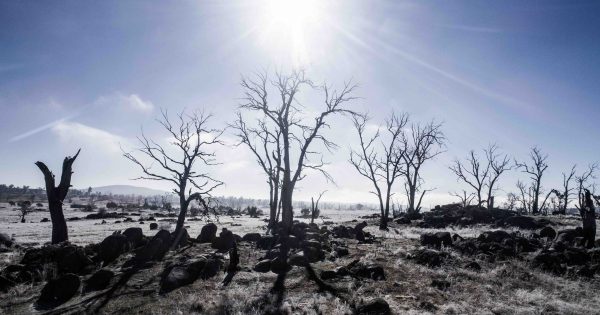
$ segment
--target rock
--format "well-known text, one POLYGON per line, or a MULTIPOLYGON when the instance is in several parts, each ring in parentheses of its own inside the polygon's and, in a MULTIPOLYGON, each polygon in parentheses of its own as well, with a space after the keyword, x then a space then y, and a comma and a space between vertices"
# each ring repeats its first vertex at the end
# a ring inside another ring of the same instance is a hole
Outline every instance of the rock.
POLYGON ((158 224, 154 222, 151 222, 149 226, 150 230, 154 230, 158 229, 158 224))
POLYGON ((426 233, 421 235, 420 239, 421 245, 439 248, 443 245, 446 246, 451 246, 453 241, 451 236, 449 232, 439 232, 435 233, 426 233))
POLYGON ((395 223, 402 225, 407 225, 411 224, 411 220, 408 218, 404 216, 402 216, 394 221, 397 222, 395 223))
POLYGON ((78 292, 80 285, 80 280, 78 276, 73 274, 66 274, 56 279, 49 281, 43 288, 39 297, 35 304, 36 308, 44 310, 52 309, 68 301, 78 292))
POLYGON ((40 222, 42 223, 49 222, 49 219, 47 218, 43 218, 40 222))
POLYGON ((235 239, 233 233, 225 228, 224 227, 218 237, 213 240, 212 245, 211 243, 212 248, 216 249, 221 252, 226 252, 230 250, 235 244, 235 239))
POLYGON ((450 287, 451 283, 445 280, 435 279, 431 281, 431 286, 437 289, 443 291, 445 291, 450 287))
POLYGON ((537 229, 542 227, 542 225, 537 221, 534 218, 526 216, 516 216, 512 217, 508 217, 502 221, 502 225, 506 225, 516 227, 523 229, 527 229, 532 230, 537 229))
POLYGON ((272 272, 276 274, 283 274, 289 272, 292 268, 292 266, 286 262, 286 261, 279 258, 274 258, 276 259, 271 260, 271 265, 270 267, 272 272))
POLYGON ((212 243, 216 237, 217 227, 214 223, 209 223, 202 227, 201 232, 197 238, 198 242, 203 243, 212 243))
POLYGON ((539 233, 540 237, 550 239, 548 240, 553 240, 556 236, 557 234, 555 230, 551 227, 547 226, 543 228, 542 228, 539 233))
POLYGON ((270 271, 271 265, 271 260, 265 259, 267 260, 262 260, 257 263, 254 267, 253 270, 260 273, 265 273, 270 271))
POLYGON ((206 263, 204 267, 200 273, 200 277, 203 279, 208 279, 215 276, 219 271, 221 269, 222 263, 221 261, 215 258, 211 258, 206 261, 206 263))
POLYGON ((4 276, 0 275, 0 292, 7 292, 10 288, 16 284, 16 283, 10 280, 4 276))
POLYGON ((354 274, 355 276, 375 280, 377 281, 386 279, 384 270, 382 266, 370 262, 355 260, 346 267, 350 273, 354 274))
POLYGON ((336 247, 334 251, 335 251, 337 257, 343 257, 349 255, 349 251, 348 248, 344 247, 336 247))
POLYGON ((107 237, 99 244, 98 251, 98 258, 106 264, 110 263, 116 259, 122 253, 128 250, 128 241, 127 237, 121 234, 114 234, 107 237))
MULTIPOLYGON (((181 235, 177 245, 175 247, 177 248, 185 246, 190 243, 190 237, 188 233, 186 228, 182 228, 181 232, 181 235)), ((177 236, 174 231, 172 234, 171 232, 171 238, 172 242, 175 242, 177 237, 177 236)))
POLYGON ((336 271, 330 270, 325 270, 320 273, 320 278, 323 280, 328 280, 336 278, 338 275, 336 271))
POLYGON ((556 238, 556 242, 561 242, 565 244, 573 244, 574 241, 576 237, 582 237, 583 235, 582 229, 579 227, 575 229, 568 229, 559 231, 556 238))
POLYGON ((566 271, 566 267, 563 264, 564 260, 564 256, 558 252, 547 251, 543 251, 537 255, 532 259, 531 263, 533 267, 539 268, 545 271, 552 272, 556 274, 562 274, 566 271))
POLYGON ((373 315, 385 315, 392 314, 388 303, 384 299, 380 298, 375 299, 357 306, 356 309, 356 314, 373 315))
POLYGON ((114 276, 114 272, 110 270, 105 269, 101 269, 92 275, 89 279, 85 281, 85 285, 83 291, 85 293, 100 290, 107 288, 111 281, 114 276))
POLYGON ((365 242, 365 234, 363 230, 367 225, 368 224, 364 221, 356 225, 354 229, 355 237, 359 242, 365 242))
POLYGON ((341 225, 335 226, 332 230, 334 237, 339 238, 354 238, 355 233, 354 229, 341 225))
POLYGON ((8 235, 4 233, 0 233, 0 244, 2 244, 8 247, 12 246, 13 242, 12 238, 8 236, 8 235))
POLYGON ((275 246, 276 240, 276 238, 272 236, 264 236, 259 240, 258 240, 256 244, 258 249, 268 250, 275 246))
POLYGON ((261 235, 258 233, 247 233, 242 237, 242 241, 256 243, 261 240, 261 235))
POLYGON ((446 253, 430 249, 420 249, 422 250, 417 250, 412 253, 411 258, 415 260, 416 263, 427 266, 432 268, 439 267, 448 256, 448 254, 446 253))
POLYGON ((78 273, 82 271, 85 267, 94 263, 86 255, 83 248, 72 245, 68 245, 58 249, 55 253, 55 259, 57 266, 57 268, 60 274, 67 273, 78 273))
MULTIPOLYGON (((208 260, 204 259, 198 259, 181 265, 169 266, 163 273, 160 284, 160 293, 166 293, 183 286, 188 285, 196 281, 206 268, 208 264, 208 260)), ((211 271, 208 271, 209 274, 211 271)))
POLYGON ((481 265, 474 261, 467 263, 464 267, 465 269, 469 269, 475 271, 481 271, 481 265))
POLYGON ((143 232, 141 228, 137 228, 131 227, 132 228, 127 228, 122 234, 126 237, 129 243, 131 244, 132 248, 135 248, 142 245, 144 237, 143 232))
POLYGON ((428 301, 423 301, 419 304, 419 308, 420 308, 429 312, 435 312, 438 308, 432 303, 428 301))
POLYGON ((309 260, 305 257, 303 253, 298 253, 291 255, 288 260, 288 263, 293 266, 296 266, 301 267, 306 266, 309 262, 309 260))
POLYGON ((501 243, 503 240, 512 238, 510 234, 505 231, 501 230, 496 230, 498 231, 488 231, 481 234, 478 238, 479 241, 484 242, 492 242, 501 243))

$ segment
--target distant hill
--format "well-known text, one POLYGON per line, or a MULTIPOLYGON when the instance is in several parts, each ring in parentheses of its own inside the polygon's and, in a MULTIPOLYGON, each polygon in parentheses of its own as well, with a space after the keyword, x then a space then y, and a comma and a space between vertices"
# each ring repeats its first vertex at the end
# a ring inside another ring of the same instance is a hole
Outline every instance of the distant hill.
POLYGON ((92 192, 104 194, 108 194, 111 193, 117 195, 138 195, 145 196, 164 195, 170 192, 143 187, 128 185, 108 185, 110 186, 92 187, 92 192))

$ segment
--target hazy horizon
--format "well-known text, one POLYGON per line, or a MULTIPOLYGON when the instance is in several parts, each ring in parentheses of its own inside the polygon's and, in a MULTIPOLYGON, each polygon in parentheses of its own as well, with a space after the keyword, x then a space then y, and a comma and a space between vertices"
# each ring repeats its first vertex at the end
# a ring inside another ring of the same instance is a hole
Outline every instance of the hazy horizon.
MULTIPOLYGON (((380 1, 310 1, 309 11, 283 13, 270 1, 189 1, 176 4, 110 1, 100 3, 0 2, 0 106, 0 182, 43 188, 43 176, 33 163, 38 160, 46 162, 56 175, 64 157, 83 149, 74 166, 73 187, 131 185, 170 191, 168 183, 132 180, 141 172, 122 156, 121 147, 130 151, 141 128, 152 138, 167 139, 160 126, 154 121, 163 107, 173 114, 182 110, 205 110, 214 114, 210 125, 220 129, 232 122, 242 93, 240 78, 258 71, 304 69, 313 80, 339 86, 350 79, 359 84, 355 94, 361 98, 349 105, 353 110, 370 112, 374 128, 394 110, 409 112, 416 121, 442 120, 448 141, 445 153, 424 167, 425 187, 436 189, 424 199, 423 207, 457 201, 448 194, 465 188, 448 169, 454 158, 464 158, 471 149, 480 151, 492 142, 518 161, 527 159, 529 148, 536 145, 549 155, 549 170, 542 183, 548 189, 562 185, 561 172, 568 172, 573 164, 583 167, 600 159, 600 148, 594 145, 600 132, 596 119, 600 118, 600 64, 598 60, 600 24, 597 14, 600 3, 555 1, 533 2, 511 1, 494 2, 380 1)), ((358 146, 349 118, 335 118, 326 134, 341 147, 325 157, 337 186, 313 172, 298 185, 294 198, 305 201, 327 189, 323 202, 376 202, 369 181, 359 176, 349 163, 349 148, 358 146)), ((226 183, 214 194, 268 199, 268 188, 264 175, 247 148, 238 146, 232 130, 224 132, 226 145, 215 150, 220 166, 209 169, 210 174, 226 183)), ((515 182, 528 176, 513 170, 500 179, 500 189, 515 191, 515 182)), ((395 200, 405 203, 402 184, 397 184, 395 200)), ((318 110, 321 103, 309 103, 306 111, 318 110)))

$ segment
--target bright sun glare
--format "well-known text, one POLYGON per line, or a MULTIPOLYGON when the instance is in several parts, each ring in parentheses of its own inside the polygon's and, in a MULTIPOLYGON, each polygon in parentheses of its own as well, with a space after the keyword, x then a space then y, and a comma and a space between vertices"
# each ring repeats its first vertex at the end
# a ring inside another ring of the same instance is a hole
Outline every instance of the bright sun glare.
POLYGON ((321 9, 318 0, 266 0, 264 9, 263 26, 262 25, 263 32, 262 36, 263 42, 272 47, 267 48, 276 50, 279 53, 288 53, 295 67, 297 67, 307 64, 310 60, 307 48, 316 35, 315 32, 319 29, 321 17, 321 9))

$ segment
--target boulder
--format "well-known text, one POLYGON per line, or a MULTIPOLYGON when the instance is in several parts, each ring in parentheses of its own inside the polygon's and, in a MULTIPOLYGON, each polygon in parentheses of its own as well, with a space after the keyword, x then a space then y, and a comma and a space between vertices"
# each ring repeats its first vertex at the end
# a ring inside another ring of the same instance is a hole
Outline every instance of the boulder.
POLYGON ((232 232, 228 230, 224 227, 218 237, 213 240, 211 244, 212 248, 216 249, 220 252, 226 252, 233 248, 235 244, 235 238, 232 232))
POLYGON ((261 240, 261 235, 258 233, 247 233, 242 237, 242 241, 256 243, 261 240))
POLYGON ((128 250, 128 241, 127 237, 121 234, 114 234, 107 237, 99 244, 98 249, 98 259, 106 264, 110 263, 116 259, 122 253, 128 250))
POLYGON ((403 225, 407 225, 411 224, 411 219, 408 218, 404 216, 402 216, 397 219, 394 221, 398 224, 403 225))
POLYGON ((260 273, 265 273, 270 271, 271 265, 271 260, 266 259, 260 261, 254 266, 253 270, 260 273))
POLYGON ((163 273, 160 284, 160 293, 166 293, 183 286, 188 285, 197 280, 206 267, 209 262, 205 259, 198 259, 184 264, 167 267, 163 273))
POLYGON ((480 264, 474 261, 467 263, 464 267, 465 269, 469 269, 475 271, 481 271, 482 268, 481 268, 480 264))
POLYGON ((2 244, 8 247, 12 246, 13 242, 12 238, 8 236, 8 235, 4 233, 0 233, 0 244, 2 244))
POLYGON ((417 263, 423 265, 433 268, 441 266, 441 265, 448 257, 447 253, 430 249, 421 249, 413 252, 410 257, 412 259, 417 263))
POLYGON ((216 276, 220 269, 221 269, 222 263, 219 259, 213 257, 207 260, 206 263, 200 273, 200 277, 203 279, 208 279, 212 277, 216 276))
POLYGON ((354 275, 358 277, 370 279, 378 281, 386 279, 384 270, 382 266, 371 262, 365 261, 355 260, 346 267, 349 272, 354 275))
POLYGON ((114 272, 110 270, 105 269, 101 269, 95 273, 88 279, 84 283, 84 287, 83 292, 85 293, 100 290, 107 288, 111 281, 114 276, 114 272))
POLYGON ((197 238, 198 242, 203 243, 209 243, 213 242, 216 237, 217 227, 214 223, 209 223, 202 227, 201 232, 197 238))
POLYGON ((361 304, 356 307, 356 314, 367 315, 387 315, 392 314, 388 303, 384 299, 380 298, 375 299, 361 304))
POLYGON ((264 250, 268 250, 272 248, 275 244, 277 240, 274 236, 262 236, 261 239, 256 242, 257 248, 264 250))
POLYGON ((276 274, 284 274, 290 271, 292 267, 291 265, 286 262, 286 261, 279 258, 274 258, 276 259, 271 260, 271 264, 270 268, 271 272, 275 273, 276 274))
POLYGON ((78 292, 80 285, 80 280, 78 276, 74 274, 66 274, 54 280, 50 280, 43 288, 39 297, 35 304, 36 308, 43 310, 52 309, 68 301, 78 292))
POLYGON ((155 222, 151 222, 149 226, 150 230, 154 230, 158 229, 158 224, 155 222))
POLYGON ((143 232, 141 228, 137 228, 131 227, 132 228, 127 228, 122 234, 126 237, 132 248, 135 248, 142 245, 144 238, 143 232))
POLYGON ((505 231, 501 230, 496 230, 498 231, 488 231, 483 233, 478 237, 478 241, 483 242, 492 242, 501 243, 503 240, 512 238, 510 234, 505 231))

